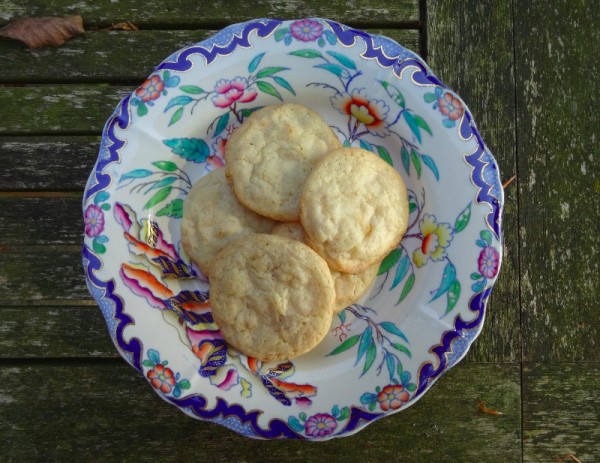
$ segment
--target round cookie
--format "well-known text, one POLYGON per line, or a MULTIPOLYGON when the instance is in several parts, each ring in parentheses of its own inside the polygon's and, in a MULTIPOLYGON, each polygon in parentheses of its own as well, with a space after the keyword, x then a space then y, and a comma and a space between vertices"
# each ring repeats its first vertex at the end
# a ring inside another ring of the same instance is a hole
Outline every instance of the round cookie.
POLYGON ((380 261, 398 244, 407 228, 409 215, 407 190, 402 179, 395 169, 373 153, 359 148, 340 148, 329 153, 315 166, 304 187, 301 199, 301 221, 305 231, 307 243, 325 259, 331 268, 342 272, 357 274, 380 261))
MULTIPOLYGON (((335 270, 331 270, 336 296, 334 307, 334 314, 338 313, 361 298, 372 285, 377 275, 380 263, 378 262, 357 275, 340 272, 335 270)), ((296 222, 282 222, 274 224, 271 233, 281 236, 285 236, 298 241, 305 242, 305 233, 301 224, 296 222)))
POLYGON ((228 243, 250 233, 268 232, 274 224, 272 220, 257 214, 239 203, 225 177, 225 169, 221 168, 213 171, 199 179, 193 186, 184 202, 181 226, 181 238, 183 247, 188 256, 195 262, 204 274, 208 275, 211 262, 220 250, 228 243))
POLYGON ((333 281, 326 263, 319 255, 303 243, 276 235, 254 234, 240 239, 227 245, 217 256, 211 268, 210 281, 210 300, 214 319, 226 341, 244 354, 265 361, 290 359, 309 351, 319 343, 328 332, 332 320, 334 297, 333 281))
POLYGON ((260 214, 281 221, 299 221, 299 206, 302 187, 316 162, 329 151, 341 146, 340 141, 319 114, 302 105, 294 104, 282 104, 263 108, 255 112, 230 136, 226 146, 226 173, 240 202, 260 214))

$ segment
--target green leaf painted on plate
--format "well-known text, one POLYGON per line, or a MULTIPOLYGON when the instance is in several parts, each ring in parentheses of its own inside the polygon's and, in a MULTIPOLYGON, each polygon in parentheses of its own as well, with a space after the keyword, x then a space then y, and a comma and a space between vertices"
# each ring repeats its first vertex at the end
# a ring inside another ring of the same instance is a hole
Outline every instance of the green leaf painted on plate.
POLYGON ((364 375, 371 367, 373 364, 377 355, 377 348, 375 343, 372 339, 371 342, 368 347, 367 350, 362 374, 364 375))
POLYGON ((323 56, 319 51, 311 49, 302 49, 304 50, 299 50, 288 53, 291 55, 300 57, 313 59, 314 58, 323 58, 323 56))
POLYGON ((456 234, 464 230, 467 226, 470 220, 471 216, 471 203, 469 203, 461 212, 458 216, 455 222, 454 227, 454 233, 456 234))
POLYGON ((461 290, 461 286, 459 280, 454 280, 450 286, 448 290, 447 297, 447 305, 446 309, 445 314, 447 314, 453 310, 457 303, 460 297, 461 290))
POLYGON ((413 165, 414 165, 417 176, 419 179, 421 176, 422 170, 422 166, 420 157, 418 153, 417 153, 415 149, 411 150, 410 155, 413 165))
POLYGON ((402 302, 408 295, 412 289, 414 285, 415 281, 415 275, 413 272, 408 278, 403 288, 402 292, 398 301, 398 303, 402 302))
POLYGON ((394 249, 385 257, 381 263, 378 272, 378 276, 387 272, 397 263, 401 256, 402 252, 400 249, 394 249))
POLYGON ((163 112, 167 112, 170 109, 176 106, 184 106, 188 104, 194 100, 189 96, 185 95, 179 95, 179 96, 172 98, 168 103, 163 111, 163 112))
POLYGON ((174 162, 170 161, 156 161, 151 164, 164 171, 168 172, 172 172, 176 171, 178 167, 177 166, 174 162))
POLYGON ((148 201, 144 206, 144 209, 149 209, 163 201, 168 197, 172 190, 172 186, 168 186, 161 189, 156 192, 148 201))
POLYGON ((401 149, 401 158, 403 166, 407 174, 410 175, 410 160, 409 153, 406 147, 403 146, 401 149))
POLYGON ((279 91, 273 85, 268 82, 264 81, 257 81, 256 83, 259 90, 265 93, 275 97, 279 99, 279 100, 283 100, 283 99, 279 91))
POLYGON ((210 154, 210 150, 207 144, 203 139, 197 138, 175 138, 163 140, 163 143, 171 149, 173 153, 189 161, 199 163, 205 162, 207 158, 210 154))
POLYGON ((257 78, 264 78, 280 72, 285 70, 289 70, 289 68, 285 67, 268 67, 260 70, 256 75, 257 78))
POLYGON ((360 335, 355 335, 348 338, 342 343, 330 352, 328 355, 336 355, 347 350, 351 348, 359 341, 360 335))
POLYGON ((384 146, 376 146, 377 152, 381 158, 385 161, 390 165, 393 166, 393 162, 389 152, 388 151, 384 146))
POLYGON ((175 199, 165 206, 157 211, 156 214, 158 216, 165 216, 175 218, 182 218, 183 214, 183 199, 175 199))
POLYGON ((183 114, 184 110, 184 109, 182 106, 175 111, 170 119, 169 123, 169 127, 170 126, 174 124, 180 120, 183 114))
POLYGON ((351 59, 344 55, 340 53, 333 51, 328 51, 327 53, 335 59, 341 64, 347 68, 355 70, 356 69, 356 65, 351 59))
POLYGON ((248 69, 248 71, 252 73, 253 72, 257 69, 262 59, 265 54, 265 52, 263 52, 254 57, 249 64, 248 69))
POLYGON ((222 133, 226 128, 229 122, 230 117, 230 113, 226 112, 221 116, 219 117, 215 131, 214 137, 215 135, 215 137, 222 133))
POLYGON ((296 95, 296 94, 293 88, 289 82, 285 79, 279 76, 273 76, 273 78, 274 82, 294 95, 296 95))
POLYGON ((186 93, 191 94, 200 94, 205 93, 204 89, 198 86, 192 85, 185 85, 180 87, 180 90, 186 93))

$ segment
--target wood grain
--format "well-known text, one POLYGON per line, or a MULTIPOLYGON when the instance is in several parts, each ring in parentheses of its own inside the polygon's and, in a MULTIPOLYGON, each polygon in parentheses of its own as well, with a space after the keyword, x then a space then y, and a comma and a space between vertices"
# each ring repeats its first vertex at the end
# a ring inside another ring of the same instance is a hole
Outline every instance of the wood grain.
POLYGON ((598 76, 600 66, 596 57, 600 54, 600 11, 585 0, 550 2, 538 1, 515 4, 515 38, 522 45, 516 49, 519 201, 519 223, 524 359, 531 362, 580 361, 600 361, 600 249, 596 238, 600 222, 600 174, 597 143, 600 138, 600 120, 597 107, 600 96, 599 86, 591 85, 590 76, 598 76), (541 40, 528 40, 533 35, 541 40))
POLYGON ((384 0, 374 0, 367 2, 335 0, 329 2, 289 0, 260 0, 253 2, 238 0, 231 0, 226 3, 186 0, 171 0, 166 8, 161 2, 142 4, 134 0, 124 0, 106 5, 92 1, 62 0, 49 0, 42 2, 33 0, 19 1, 8 1, 4 0, 2 20, 9 20, 18 17, 79 14, 83 15, 86 28, 109 26, 115 22, 129 21, 142 28, 151 29, 171 28, 175 26, 193 28, 209 25, 222 25, 264 17, 284 18, 315 17, 331 18, 342 22, 357 23, 371 22, 394 24, 419 21, 419 0, 402 0, 391 2, 384 0))
POLYGON ((58 304, 64 300, 89 300, 90 296, 85 284, 80 255, 81 245, 64 247, 58 246, 49 246, 29 247, 21 252, 0 252, 0 286, 2 293, 2 304, 6 306, 20 306, 27 307, 33 304, 53 303, 58 304))
POLYGON ((80 245, 83 241, 84 226, 81 205, 82 193, 73 193, 59 192, 50 196, 32 197, 22 197, 14 195, 0 195, 0 246, 4 248, 26 248, 30 246, 59 245, 80 245))
POLYGON ((98 155, 100 136, 64 136, 58 137, 54 136, 40 137, 24 136, 26 137, 0 137, 0 191, 71 191, 75 190, 82 191, 98 155))
POLYGON ((519 369, 512 365, 465 365, 457 367, 441 380, 413 407, 372 424, 355 436, 318 443, 287 441, 265 442, 244 438, 216 425, 193 420, 159 399, 143 378, 121 361, 72 361, 66 362, 23 363, 0 366, 0 433, 5 439, 0 455, 10 456, 16 461, 31 461, 43 455, 45 459, 67 461, 85 454, 97 461, 154 461, 158 459, 207 460, 214 462, 282 460, 288 462, 318 462, 324 459, 334 462, 359 461, 454 462, 458 461, 497 462, 520 462, 520 432, 519 369), (480 399, 504 413, 501 417, 480 413, 476 402, 480 399))
POLYGON ((573 454, 582 462, 600 462, 600 445, 598 441, 598 432, 600 428, 600 363, 558 363, 556 364, 527 364, 523 371, 523 432, 524 450, 523 461, 530 463, 557 462, 562 455, 573 454))
MULTIPOLYGON (((515 170, 516 138, 515 134, 513 49, 512 24, 513 20, 511 3, 504 1, 481 2, 477 1, 447 0, 428 2, 428 60, 433 72, 462 97, 472 112, 482 136, 497 160, 503 178, 508 178, 515 170), (471 20, 477 17, 489 17, 486 21, 471 20)), ((516 187, 506 191, 503 227, 505 253, 500 275, 489 304, 482 334, 467 357, 468 361, 512 362, 520 360, 519 324, 518 225, 517 220, 516 187)))
POLYGON ((84 301, 75 301, 76 306, 63 300, 56 306, 39 306, 31 307, 26 310, 21 306, 0 307, 0 359, 66 358, 111 357, 115 358, 119 356, 112 341, 101 313, 95 303, 90 300, 88 305, 82 305, 84 301))

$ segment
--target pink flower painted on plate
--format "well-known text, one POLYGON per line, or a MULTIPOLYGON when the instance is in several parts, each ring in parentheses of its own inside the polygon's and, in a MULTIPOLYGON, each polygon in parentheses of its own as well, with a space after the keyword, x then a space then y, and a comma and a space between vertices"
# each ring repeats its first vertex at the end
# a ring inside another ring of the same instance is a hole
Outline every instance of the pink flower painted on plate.
POLYGON ((307 419, 305 425, 305 431, 307 435, 314 437, 323 437, 329 435, 333 433, 337 426, 337 422, 335 418, 328 414, 321 413, 314 415, 307 419))
POLYGON ((141 85, 135 92, 135 95, 139 98, 145 103, 157 99, 160 95, 164 89, 165 85, 164 81, 157 75, 153 75, 145 80, 141 85))
POLYGON ((481 252, 478 259, 478 267, 480 274, 489 279, 493 278, 497 275, 499 267, 500 257, 498 252, 495 248, 491 246, 486 246, 481 252))
POLYGON ((462 104, 455 96, 448 92, 447 92, 442 95, 438 100, 439 108, 441 113, 445 115, 451 120, 455 121, 461 118, 465 110, 464 109, 462 104))
POLYGON ((154 388, 155 388, 166 394, 166 393, 170 393, 173 388, 177 383, 173 372, 170 368, 166 368, 163 364, 156 364, 152 369, 147 372, 147 377, 154 388))
POLYGON ((399 384, 385 386, 378 394, 377 397, 380 407, 383 411, 394 410, 399 409, 402 405, 408 401, 410 396, 403 386, 399 384))
POLYGON ((241 103, 247 103, 253 101, 257 96, 257 92, 251 88, 246 78, 239 76, 232 80, 224 79, 220 79, 215 85, 214 90, 216 94, 212 97, 212 101, 215 106, 221 108, 227 108, 238 102, 241 103))
POLYGON ((85 230, 86 235, 90 237, 94 237, 100 235, 104 228, 105 221, 103 212, 101 208, 93 204, 89 205, 84 214, 84 218, 85 230))
POLYGON ((389 111, 389 108, 382 100, 370 99, 366 96, 364 88, 348 93, 341 93, 334 96, 331 99, 332 104, 342 113, 353 117, 359 122, 363 124, 369 133, 378 136, 385 136, 390 134, 385 121, 389 111))
POLYGON ((321 23, 308 19, 304 19, 293 22, 290 27, 290 32, 292 36, 298 40, 305 42, 315 41, 322 35, 323 27, 321 23))

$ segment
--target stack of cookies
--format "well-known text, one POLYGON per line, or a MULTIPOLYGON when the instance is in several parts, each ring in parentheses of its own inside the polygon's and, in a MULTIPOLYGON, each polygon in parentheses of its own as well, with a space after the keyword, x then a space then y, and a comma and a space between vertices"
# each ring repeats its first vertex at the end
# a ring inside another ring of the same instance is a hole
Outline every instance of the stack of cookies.
POLYGON ((289 359, 305 353, 317 345, 328 332, 333 315, 360 298, 372 285, 381 261, 399 242, 406 230, 408 219, 408 200, 405 186, 399 174, 375 154, 358 148, 343 148, 336 136, 319 114, 297 103, 264 107, 250 116, 231 136, 226 147, 226 166, 203 177, 194 185, 184 204, 181 232, 183 246, 187 254, 209 278, 213 316, 226 341, 244 354, 266 361, 289 359))

